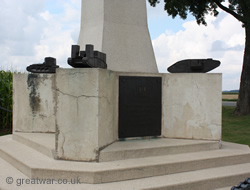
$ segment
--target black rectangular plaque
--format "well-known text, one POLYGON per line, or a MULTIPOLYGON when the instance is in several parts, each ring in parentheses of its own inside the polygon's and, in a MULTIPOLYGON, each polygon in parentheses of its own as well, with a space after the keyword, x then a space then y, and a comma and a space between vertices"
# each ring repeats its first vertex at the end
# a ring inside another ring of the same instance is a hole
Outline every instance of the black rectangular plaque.
POLYGON ((119 79, 119 138, 135 137, 156 136, 161 135, 161 125, 162 107, 162 103, 161 99, 162 95, 162 81, 161 77, 144 77, 124 76, 120 76, 119 79))

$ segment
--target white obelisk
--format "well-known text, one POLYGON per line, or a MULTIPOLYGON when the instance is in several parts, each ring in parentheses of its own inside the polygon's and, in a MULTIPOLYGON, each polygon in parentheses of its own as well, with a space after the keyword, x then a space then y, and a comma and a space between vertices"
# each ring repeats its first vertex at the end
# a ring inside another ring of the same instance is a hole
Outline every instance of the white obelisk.
POLYGON ((86 44, 93 44, 95 50, 97 50, 106 53, 108 69, 116 71, 127 72, 135 72, 158 73, 158 71, 154 54, 148 28, 146 6, 146 0, 82 0, 81 27, 78 42, 81 47, 81 50, 84 50, 86 44))

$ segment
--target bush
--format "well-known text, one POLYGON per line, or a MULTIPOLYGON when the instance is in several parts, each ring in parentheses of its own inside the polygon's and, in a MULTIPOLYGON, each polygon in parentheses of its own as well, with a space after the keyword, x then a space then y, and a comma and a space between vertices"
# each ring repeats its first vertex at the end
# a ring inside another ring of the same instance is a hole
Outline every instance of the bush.
POLYGON ((12 79, 13 75, 12 72, 8 71, 7 72, 2 70, 0 72, 0 134, 5 133, 11 133, 12 129, 12 113, 7 111, 8 110, 12 111, 12 79), (4 110, 5 109, 7 110, 4 110))

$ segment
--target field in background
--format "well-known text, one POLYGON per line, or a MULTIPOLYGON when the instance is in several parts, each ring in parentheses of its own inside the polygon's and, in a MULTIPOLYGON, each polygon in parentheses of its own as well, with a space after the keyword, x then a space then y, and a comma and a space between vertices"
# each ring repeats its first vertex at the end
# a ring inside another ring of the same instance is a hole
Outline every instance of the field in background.
POLYGON ((238 97, 238 94, 222 94, 222 100, 225 101, 237 101, 238 97))

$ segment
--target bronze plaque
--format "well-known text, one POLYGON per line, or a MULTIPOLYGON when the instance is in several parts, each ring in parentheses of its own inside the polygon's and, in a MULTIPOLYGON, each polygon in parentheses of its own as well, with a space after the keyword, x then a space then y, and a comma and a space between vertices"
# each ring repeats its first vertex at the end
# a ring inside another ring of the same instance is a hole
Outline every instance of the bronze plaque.
POLYGON ((162 101, 162 81, 161 77, 144 77, 124 76, 120 76, 119 79, 119 138, 135 137, 156 136, 161 135, 161 131, 162 101))

